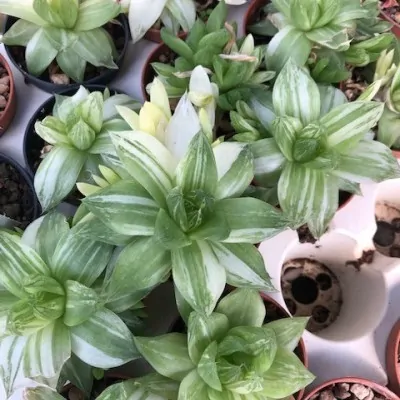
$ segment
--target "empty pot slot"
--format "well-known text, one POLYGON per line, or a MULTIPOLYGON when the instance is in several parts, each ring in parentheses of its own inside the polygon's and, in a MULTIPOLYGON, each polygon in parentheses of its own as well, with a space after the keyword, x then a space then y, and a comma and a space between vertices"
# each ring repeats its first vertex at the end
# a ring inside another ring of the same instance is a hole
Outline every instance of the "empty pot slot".
POLYGON ((380 201, 376 203, 375 212, 377 227, 373 240, 377 251, 386 256, 391 257, 400 258, 400 207, 384 201, 380 201))

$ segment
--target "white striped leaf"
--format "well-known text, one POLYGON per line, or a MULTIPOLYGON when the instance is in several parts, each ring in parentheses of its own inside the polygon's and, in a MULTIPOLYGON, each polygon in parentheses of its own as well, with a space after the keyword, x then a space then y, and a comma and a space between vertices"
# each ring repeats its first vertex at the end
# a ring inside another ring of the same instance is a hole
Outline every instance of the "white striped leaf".
POLYGON ((45 217, 46 216, 42 216, 37 219, 28 225, 23 233, 21 237, 21 243, 31 248, 37 252, 38 252, 38 250, 36 244, 37 237, 38 233, 38 231, 45 217))
POLYGON ((377 140, 383 143, 389 147, 392 147, 396 142, 400 136, 400 119, 398 114, 392 111, 385 107, 382 116, 379 121, 378 128, 377 140))
POLYGON ((291 352, 279 346, 273 363, 267 372, 263 374, 263 390, 258 393, 267 397, 276 398, 284 398, 300 390, 312 382, 315 378, 315 376, 309 372, 298 358, 291 352))
POLYGON ((230 227, 227 219, 224 214, 221 210, 214 210, 205 220, 199 227, 195 229, 190 231, 188 235, 192 240, 199 240, 220 241, 227 238, 230 233, 230 227))
POLYGON ((69 77, 77 82, 83 82, 86 68, 87 64, 86 60, 82 58, 71 48, 67 48, 57 54, 56 61, 61 70, 69 77))
POLYGON ((40 387, 31 387, 24 389, 23 396, 23 400, 65 400, 65 398, 52 389, 47 387, 42 387, 38 386, 40 387))
POLYGON ((70 140, 66 134, 65 130, 65 126, 63 122, 56 118, 52 116, 47 116, 41 121, 36 121, 34 127, 37 134, 44 140, 48 143, 53 145, 58 144, 63 144, 67 147, 71 144, 70 140))
POLYGON ((300 120, 296 118, 285 116, 277 117, 273 122, 271 126, 271 130, 273 133, 274 138, 283 155, 290 161, 293 161, 293 149, 296 139, 297 133, 301 132, 303 126, 300 120))
POLYGON ((232 197, 238 197, 242 195, 244 191, 250 184, 254 176, 253 156, 249 146, 241 143, 228 142, 224 142, 213 148, 217 169, 218 179, 217 188, 215 192, 216 199, 220 199, 232 197))
POLYGON ((67 118, 78 106, 90 93, 82 84, 73 96, 66 96, 55 94, 55 104, 53 108, 53 116, 59 119, 66 124, 67 118))
POLYGON ((190 305, 184 298, 180 293, 175 284, 174 286, 174 292, 177 308, 179 312, 180 315, 185 322, 186 326, 188 323, 189 317, 191 313, 193 310, 190 305))
POLYGON ((58 243, 63 236, 68 233, 69 229, 69 225, 64 215, 60 213, 56 212, 51 212, 43 218, 41 223, 38 227, 36 239, 34 248, 45 262, 47 265, 51 265, 51 261, 58 243))
POLYGON ((320 91, 321 107, 320 116, 323 116, 336 107, 343 104, 348 103, 348 101, 344 93, 340 90, 336 88, 331 85, 318 85, 319 93, 320 91))
POLYGON ((26 376, 31 378, 38 377, 51 378, 56 377, 60 374, 62 367, 71 354, 71 341, 69 329, 64 324, 60 318, 29 337, 26 346, 24 353, 24 372, 26 376))
POLYGON ((103 222, 107 226, 119 234, 133 236, 150 236, 154 234, 154 230, 159 207, 146 190, 139 184, 132 181, 122 180, 101 190, 82 200, 85 207, 103 222))
POLYGON ((56 206, 72 191, 83 166, 87 158, 86 154, 74 149, 56 146, 49 152, 39 166, 35 176, 34 185, 39 200, 44 211, 47 211, 56 206))
POLYGON ((118 154, 126 169, 132 176, 137 181, 144 187, 161 206, 165 206, 165 198, 168 193, 173 187, 173 178, 177 164, 171 153, 152 135, 142 132, 113 132, 111 135, 118 154))
POLYGON ((281 207, 291 224, 296 227, 301 225, 307 223, 313 235, 318 238, 325 232, 327 225, 333 217, 338 207, 338 195, 339 189, 338 180, 321 170, 306 168, 296 164, 291 163, 286 166, 279 181, 278 190, 279 203, 281 207))
POLYGON ((263 258, 255 246, 245 243, 237 244, 223 243, 212 243, 211 246, 217 257, 221 265, 225 268, 227 277, 227 283, 236 287, 250 287, 256 289, 264 290, 272 292, 275 291, 265 267, 263 258))
POLYGON ((197 365, 200 360, 202 355, 207 347, 214 341, 218 342, 222 340, 229 330, 230 328, 228 317, 222 313, 213 313, 208 317, 196 312, 192 312, 189 317, 188 330, 188 349, 189 355, 193 363, 197 365))
POLYGON ((75 281, 69 280, 65 282, 65 296, 66 294, 65 311, 63 316, 63 320, 66 326, 75 326, 84 322, 88 319, 98 310, 100 301, 99 297, 96 291, 83 285, 75 281))
POLYGON ((266 187, 273 187, 278 182, 280 175, 284 168, 286 161, 274 138, 266 138, 253 143, 250 147, 254 157, 255 178, 259 184, 261 184, 266 187))
POLYGON ((296 65, 290 58, 280 73, 275 83, 273 91, 273 103, 275 111, 278 116, 290 116, 300 119, 305 126, 319 118, 321 106, 319 90, 317 85, 312 79, 307 70, 296 65))
POLYGON ((279 233, 286 229, 288 225, 287 220, 281 212, 273 206, 255 198, 239 198, 237 199, 224 199, 216 203, 215 207, 215 211, 223 214, 227 220, 230 230, 229 236, 221 241, 227 243, 258 243, 279 233))
POLYGON ((123 235, 116 232, 103 223, 103 222, 92 213, 89 213, 85 216, 84 216, 74 228, 75 234, 83 237, 84 238, 90 239, 101 242, 118 246, 123 246, 128 244, 132 240, 132 236, 128 235, 123 235))
POLYGON ((1 257, 0 280, 0 284, 4 286, 10 293, 20 298, 25 298, 26 294, 23 287, 23 283, 30 275, 50 275, 50 270, 36 252, 29 247, 21 243, 18 237, 9 234, 5 232, 0 232, 0 251, 1 257))
POLYGON ((191 0, 170 0, 166 2, 166 7, 171 13, 185 32, 190 31, 194 24, 196 19, 196 7, 195 3, 191 0))
POLYGON ((180 384, 178 398, 181 399, 204 399, 209 398, 207 390, 208 387, 197 371, 198 370, 194 370, 187 374, 180 384))
POLYGON ((0 337, 1 337, 5 334, 7 326, 8 315, 10 310, 13 306, 19 299, 7 290, 1 286, 0 287, 0 337))
POLYGON ((7 398, 13 393, 15 388, 14 385, 23 375, 23 356, 27 338, 23 336, 9 336, 0 340, 0 388, 3 385, 7 398))
POLYGON ((171 251, 172 259, 172 270, 174 282, 181 294, 194 310, 204 313, 208 315, 214 310, 216 304, 224 289, 226 281, 225 269, 221 266, 212 249, 207 242, 198 241, 193 243, 189 246, 171 251))
POLYGON ((121 8, 119 2, 115 2, 107 0, 85 0, 84 2, 80 2, 78 18, 74 27, 74 30, 79 31, 84 31, 93 29, 102 26, 117 16, 121 12, 121 8))
POLYGON ((124 311, 138 308, 142 303, 139 301, 143 299, 152 291, 153 287, 147 289, 141 290, 132 290, 131 293, 116 293, 111 297, 107 292, 103 293, 102 299, 105 299, 106 303, 105 306, 112 311, 117 314, 123 313, 124 311))
POLYGON ((380 182, 384 180, 398 178, 400 173, 399 164, 389 148, 383 144, 376 141, 362 140, 356 147, 346 154, 342 154, 340 158, 340 162, 337 169, 332 172, 337 176, 357 183, 374 182, 380 182))
POLYGON ((297 65, 304 66, 309 56, 312 46, 312 44, 304 33, 289 25, 280 30, 271 40, 268 45, 266 51, 266 63, 268 70, 281 71, 291 57, 297 65))
POLYGON ((183 379, 195 366, 190 359, 188 351, 187 338, 185 334, 177 333, 171 333, 160 336, 152 337, 135 337, 134 340, 137 348, 147 362, 160 374, 168 378, 179 381, 183 379))
POLYGON ((321 46, 340 52, 345 51, 349 49, 351 40, 350 41, 346 30, 341 27, 330 24, 331 25, 318 28, 305 32, 306 37, 311 41, 320 45, 321 46))
POLYGON ((201 131, 194 136, 194 137, 191 141, 187 150, 186 154, 179 164, 176 171, 176 182, 182 189, 184 193, 196 190, 203 190, 209 194, 214 194, 217 186, 217 167, 211 145, 206 135, 201 131))
POLYGON ((75 233, 75 227, 61 237, 55 250, 50 267, 54 277, 60 281, 73 280, 90 287, 101 274, 107 265, 111 257, 113 249, 111 245, 106 244, 83 238, 75 233))
POLYGON ((327 114, 321 118, 320 123, 323 125, 328 136, 328 144, 339 151, 346 151, 357 144, 371 128, 375 126, 379 120, 384 110, 384 103, 374 102, 354 101, 356 102, 347 103, 334 108, 327 114))
POLYGON ((340 24, 347 21, 351 21, 357 19, 365 18, 369 18, 368 11, 367 7, 363 7, 362 3, 355 1, 350 2, 343 2, 340 7, 339 12, 335 16, 332 22, 334 24, 340 24))
MULTIPOLYGON (((119 118, 119 112, 118 107, 122 107, 127 110, 128 109, 132 111, 139 110, 143 105, 138 101, 125 94, 116 94, 104 100, 103 111, 103 122, 102 130, 104 127, 105 123, 116 122, 114 123, 120 122, 122 126, 123 121, 119 118)), ((126 130, 125 128, 120 130, 126 130)))
POLYGON ((127 129, 127 125, 126 125, 125 121, 117 121, 112 120, 107 122, 103 125, 102 130, 96 137, 95 141, 91 147, 88 151, 92 154, 102 154, 100 155, 107 154, 116 155, 116 151, 110 136, 110 132, 115 131, 122 131, 127 129))
POLYGON ((40 26, 29 21, 24 19, 19 19, 2 35, 2 43, 8 46, 21 46, 25 47, 34 34, 35 34, 39 28, 40 30, 40 26))
POLYGON ((83 361, 95 367, 105 369, 116 367, 124 364, 138 357, 138 354, 134 344, 132 334, 121 319, 116 314, 104 308, 99 310, 87 321, 79 325, 70 328, 72 347, 72 352, 83 361))
POLYGON ((171 269, 171 258, 169 253, 163 246, 157 245, 153 237, 147 238, 137 238, 124 248, 118 257, 109 282, 109 292, 110 298, 146 289, 151 288, 158 284, 160 284, 171 269))
POLYGON ((275 333, 277 342, 279 347, 283 347, 290 351, 294 351, 298 344, 308 322, 309 318, 307 317, 296 317, 290 318, 288 317, 265 324, 262 328, 272 329, 275 333))
POLYGON ((206 384, 210 387, 222 391, 222 385, 218 375, 217 364, 218 363, 216 359, 218 354, 218 344, 215 340, 205 349, 198 363, 197 370, 198 373, 206 384))
POLYGON ((262 325, 265 318, 266 312, 264 303, 258 291, 257 290, 244 288, 246 289, 236 289, 222 298, 217 307, 216 312, 226 315, 229 321, 230 328, 241 326, 252 326, 259 327, 262 325))

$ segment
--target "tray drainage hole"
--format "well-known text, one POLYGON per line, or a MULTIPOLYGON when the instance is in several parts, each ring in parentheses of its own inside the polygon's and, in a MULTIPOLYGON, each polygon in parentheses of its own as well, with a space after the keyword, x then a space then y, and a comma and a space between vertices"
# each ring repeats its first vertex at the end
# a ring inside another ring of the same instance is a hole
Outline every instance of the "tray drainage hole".
POLYGON ((395 239, 395 233, 394 226, 389 223, 385 221, 378 221, 377 224, 377 230, 375 234, 373 239, 375 243, 376 244, 384 247, 392 245, 395 239))
POLYGON ((326 307, 318 305, 314 307, 312 311, 312 318, 313 318, 315 322, 322 324, 326 322, 328 319, 330 315, 330 312, 326 307))
POLYGON ((394 218, 391 222, 392 225, 396 233, 400 233, 400 218, 394 218))
POLYGON ((316 281, 320 290, 324 291, 330 289, 332 286, 332 280, 329 275, 324 273, 320 273, 316 278, 316 281))
POLYGON ((306 276, 300 276, 292 281, 292 289, 291 287, 292 294, 295 300, 302 304, 311 304, 315 302, 318 296, 318 287, 316 281, 306 276))

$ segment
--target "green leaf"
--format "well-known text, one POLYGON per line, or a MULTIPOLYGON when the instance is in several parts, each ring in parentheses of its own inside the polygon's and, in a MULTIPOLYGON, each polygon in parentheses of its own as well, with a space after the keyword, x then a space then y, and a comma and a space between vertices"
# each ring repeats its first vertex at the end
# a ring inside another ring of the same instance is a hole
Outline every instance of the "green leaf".
POLYGON ((294 0, 290 2, 290 10, 291 22, 299 29, 305 31, 310 31, 315 25, 318 21, 321 15, 321 10, 320 5, 316 6, 313 0, 294 0))
POLYGON ((209 16, 206 25, 206 29, 208 33, 216 31, 219 29, 223 28, 224 24, 226 21, 228 14, 228 8, 225 1, 223 0, 218 3, 217 7, 214 8, 214 9, 209 16))
POLYGON ((232 197, 239 197, 250 184, 254 176, 253 156, 249 146, 241 143, 224 142, 213 148, 214 155, 217 168, 218 181, 215 193, 216 199, 220 199, 232 197))
POLYGON ((231 328, 239 326, 253 326, 260 327, 265 319, 266 312, 264 303, 258 291, 251 289, 236 289, 221 299, 216 309, 216 312, 226 315, 229 321, 229 325, 231 328))
POLYGON ((92 316, 96 312, 99 307, 99 297, 95 291, 75 281, 69 280, 65 282, 66 297, 65 312, 63 318, 65 325, 70 326, 75 326, 84 322, 92 316))
POLYGON ((49 144, 58 144, 65 145, 65 147, 71 147, 71 142, 65 132, 66 128, 64 123, 58 119, 52 116, 47 116, 41 121, 36 121, 35 126, 35 130, 38 135, 49 144))
POLYGON ((95 139, 95 132, 88 124, 87 125, 81 117, 68 131, 68 137, 74 146, 79 150, 83 151, 89 149, 93 143, 95 139))
POLYGON ((398 178, 400 175, 399 164, 388 147, 383 144, 376 141, 366 140, 361 140, 358 145, 346 153, 341 155, 339 166, 333 173, 337 176, 351 181, 360 183, 367 182, 380 182, 384 180, 398 178))
POLYGON ((79 109, 79 113, 84 121, 98 134, 102 128, 103 120, 103 111, 104 105, 103 94, 100 92, 93 92, 81 103, 79 109))
POLYGON ((76 0, 71 0, 71 6, 69 11, 73 15, 75 12, 75 18, 71 26, 67 26, 64 21, 66 9, 62 15, 60 12, 61 10, 59 9, 60 3, 54 1, 51 3, 46 0, 33 0, 32 6, 34 11, 44 20, 51 25, 60 28, 72 28, 76 20, 77 15, 78 11, 78 5, 76 0))
POLYGON ((310 41, 314 42, 318 45, 340 52, 348 50, 350 46, 350 42, 349 37, 347 31, 340 26, 330 24, 330 25, 315 29, 305 33, 305 34, 310 41))
POLYGON ((185 156, 178 165, 176 172, 176 182, 182 189, 184 193, 194 190, 203 190, 209 194, 213 194, 217 186, 217 169, 215 160, 211 145, 207 137, 203 132, 199 132, 191 141, 185 156))
POLYGON ((344 104, 348 102, 346 97, 344 93, 340 90, 330 85, 318 85, 319 90, 320 94, 321 104, 321 110, 320 115, 321 117, 325 115, 330 111, 336 107, 340 105, 344 104))
POLYGON ((279 347, 283 347, 289 351, 294 351, 298 344, 305 329, 309 319, 308 317, 294 317, 292 318, 284 318, 279 320, 273 321, 264 325, 263 324, 263 328, 273 329, 275 333, 277 342, 279 347))
POLYGON ((27 298, 22 284, 30 275, 50 275, 50 271, 43 261, 35 251, 29 247, 21 243, 18 238, 5 232, 0 232, 0 250, 1 258, 0 283, 12 294, 20 298, 27 298))
POLYGON ((36 24, 28 21, 24 19, 19 19, 4 33, 1 42, 8 46, 22 46, 26 47, 29 41, 40 28, 41 27, 36 24))
POLYGON ((288 226, 287 221, 283 214, 273 206, 255 198, 240 198, 238 199, 224 199, 216 203, 215 208, 215 212, 221 212, 227 220, 230 228, 230 232, 229 236, 221 241, 227 243, 258 243, 279 233, 288 226))
POLYGON ((41 330, 30 336, 25 347, 24 358, 24 372, 27 377, 39 377, 51 378, 56 377, 60 374, 62 367, 71 354, 71 342, 69 330, 60 319, 48 325, 41 330))
POLYGON ((222 391, 222 387, 221 382, 218 375, 216 358, 218 353, 218 344, 215 340, 206 348, 202 355, 197 367, 197 372, 207 385, 215 389, 215 390, 222 391))
POLYGON ((73 96, 66 96, 55 94, 55 104, 53 108, 53 116, 59 119, 64 123, 66 123, 68 118, 70 114, 74 112, 81 102, 89 95, 89 91, 85 87, 81 86, 79 88, 73 96))
POLYGON ((261 255, 255 246, 247 243, 223 243, 225 244, 213 242, 211 246, 220 263, 226 269, 227 283, 236 287, 248 287, 273 292, 275 291, 269 276, 266 270, 263 259, 261 255))
POLYGON ((83 204, 97 217, 107 226, 118 233, 129 236, 150 236, 154 234, 157 215, 159 211, 159 207, 146 190, 139 184, 133 181, 122 180, 100 190, 84 199, 83 204))
POLYGON ((299 226, 307 222, 313 235, 318 238, 325 232, 327 225, 333 217, 338 207, 338 180, 327 174, 322 170, 311 169, 290 163, 286 167, 281 176, 278 187, 279 203, 285 214, 294 226, 299 226))
POLYGON ((300 119, 304 125, 319 119, 321 105, 318 87, 311 77, 306 69, 298 66, 290 59, 285 65, 277 79, 273 91, 273 102, 275 111, 278 116, 290 116, 300 119))
POLYGON ((165 207, 165 198, 170 190, 173 188, 173 180, 177 163, 169 151, 154 137, 146 133, 140 132, 113 132, 111 136, 118 154, 126 169, 132 176, 137 181, 148 191, 161 207, 165 207))
POLYGON ((185 322, 186 326, 188 323, 189 317, 191 313, 193 310, 190 305, 184 298, 180 293, 175 284, 174 286, 174 293, 176 301, 176 304, 180 315, 185 322))
POLYGON ((293 148, 296 138, 296 133, 302 130, 303 126, 300 120, 296 118, 285 116, 277 117, 272 123, 271 127, 276 143, 284 156, 290 161, 293 161, 293 148))
POLYGON ((133 341, 133 336, 122 320, 114 313, 104 308, 98 311, 87 321, 79 325, 70 328, 72 345, 72 351, 83 361, 92 366, 105 369, 116 367, 124 364, 139 357, 133 341))
POLYGON ((175 53, 183 57, 189 61, 193 61, 193 52, 191 48, 181 39, 169 32, 166 28, 162 28, 160 32, 162 41, 175 53))
POLYGON ((114 2, 106 0, 86 0, 80 3, 79 9, 79 13, 78 18, 74 27, 74 30, 79 31, 88 31, 102 26, 116 17, 121 13, 121 7, 119 3, 114 2))
POLYGON ((308 371, 301 362, 294 354, 283 348, 278 348, 273 364, 263 376, 263 390, 259 394, 276 399, 281 399, 295 393, 308 385, 315 379, 315 376, 308 371))
POLYGON ((0 337, 1 337, 5 334, 7 326, 8 313, 15 303, 17 303, 19 299, 4 288, 0 285, 0 337))
POLYGON ((379 121, 377 139, 381 142, 391 148, 396 142, 400 136, 400 119, 398 114, 391 111, 386 107, 385 107, 382 115, 379 121))
POLYGON ((356 101, 347 104, 347 103, 334 108, 327 114, 321 118, 320 123, 325 129, 328 136, 328 144, 340 152, 345 151, 355 146, 371 128, 375 126, 382 114, 384 107, 383 103, 373 102, 356 101))
POLYGON ((24 400, 64 400, 64 397, 59 394, 54 390, 48 387, 40 386, 36 387, 30 387, 25 389, 23 394, 24 398, 24 400))
POLYGON ((219 241, 227 238, 230 233, 230 228, 227 219, 224 214, 220 211, 214 211, 204 220, 198 228, 191 230, 189 235, 190 239, 195 240, 202 240, 219 241))
POLYGON ((49 266, 54 277, 60 281, 73 280, 90 287, 104 270, 108 263, 112 254, 112 246, 89 239, 85 239, 74 233, 77 228, 73 228, 61 238, 54 252, 52 262, 49 266))
POLYGON ((171 258, 169 252, 161 246, 157 245, 154 239, 150 238, 137 238, 123 249, 116 262, 109 284, 109 296, 112 298, 117 295, 132 293, 132 292, 149 288, 161 283, 171 268, 171 258))
POLYGON ((224 289, 226 281, 226 276, 225 271, 218 261, 209 243, 201 241, 197 241, 183 248, 171 251, 172 259, 172 270, 174 282, 181 294, 194 310, 204 313, 208 315, 213 311, 218 300, 224 289))
POLYGON ((254 158, 255 177, 258 183, 266 187, 272 187, 277 183, 286 163, 286 159, 279 148, 274 138, 266 138, 258 141, 252 144, 250 148, 251 148, 254 158))
POLYGON ((312 42, 308 39, 304 33, 296 29, 292 26, 288 25, 278 32, 270 41, 266 50, 266 65, 268 70, 281 71, 290 58, 298 65, 302 66, 306 64, 312 48, 312 42))
POLYGON ((198 364, 205 350, 212 342, 217 341, 217 342, 221 341, 228 331, 230 327, 227 316, 220 313, 213 313, 208 317, 196 312, 192 312, 189 317, 188 326, 188 349, 189 355, 194 364, 198 364))
POLYGON ((207 386, 196 370, 193 370, 184 377, 180 385, 179 390, 178 399, 186 400, 193 399, 204 399, 208 398, 207 391, 207 386))
POLYGON ((135 343, 139 351, 147 362, 159 373, 164 376, 176 380, 181 381, 195 366, 190 359, 185 334, 174 333, 164 335, 155 337, 135 337, 135 343))
POLYGON ((175 221, 171 219, 167 212, 163 209, 160 209, 157 218, 155 226, 155 231, 154 236, 156 241, 160 243, 165 248, 170 250, 177 249, 184 247, 191 244, 191 240, 187 236, 175 222, 175 221))
POLYGON ((77 150, 55 146, 46 156, 39 166, 35 176, 34 184, 37 195, 44 212, 56 206, 72 191, 87 157, 85 154, 77 150))

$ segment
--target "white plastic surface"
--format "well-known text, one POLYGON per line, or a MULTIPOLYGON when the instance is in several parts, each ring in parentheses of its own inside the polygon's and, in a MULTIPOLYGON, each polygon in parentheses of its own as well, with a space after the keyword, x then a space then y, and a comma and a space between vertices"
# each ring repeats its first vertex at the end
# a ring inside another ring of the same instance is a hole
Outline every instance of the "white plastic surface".
MULTIPOLYGON (((329 379, 347 376, 356 376, 370 379, 386 386, 387 380, 385 369, 385 346, 391 328, 400 317, 400 259, 388 258, 376 253, 373 264, 363 265, 359 273, 350 267, 344 267, 343 262, 360 257, 363 250, 374 249, 372 238, 376 228, 374 213, 374 207, 377 196, 382 199, 400 203, 400 179, 377 185, 364 185, 363 190, 364 197, 356 196, 336 214, 329 231, 322 239, 320 248, 307 244, 299 244, 296 231, 287 231, 268 241, 262 243, 259 249, 265 259, 268 271, 272 277, 276 288, 280 288, 280 276, 282 264, 294 256, 313 257, 327 264, 337 275, 342 285, 344 302, 341 314, 332 326, 316 335, 306 332, 304 338, 310 361, 310 370, 318 377, 309 389, 329 379)), ((18 100, 18 108, 14 121, 4 136, 0 138, 0 151, 11 156, 24 165, 22 142, 27 122, 36 109, 51 95, 31 85, 26 85, 20 73, 10 64, 15 78, 18 100)), ((141 92, 141 74, 146 58, 157 45, 143 40, 135 45, 130 45, 122 68, 117 79, 111 83, 110 87, 122 90, 136 99, 143 100, 141 92)), ((151 335, 164 333, 176 315, 176 310, 173 301, 173 292, 169 284, 165 284, 152 293, 148 302, 149 325, 151 335)), ((138 360, 119 369, 129 376, 138 376, 148 372, 148 367, 145 362, 138 360)), ((230 19, 236 19, 242 33, 242 18, 247 5, 230 8, 230 19)), ((272 295, 282 306, 286 307, 281 294, 277 293, 272 295)), ((21 400, 21 392, 16 392, 12 399, 21 400)), ((5 51, 1 44, 0 51, 7 59, 5 51)))

